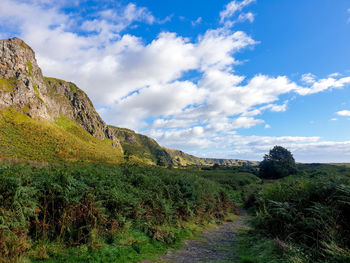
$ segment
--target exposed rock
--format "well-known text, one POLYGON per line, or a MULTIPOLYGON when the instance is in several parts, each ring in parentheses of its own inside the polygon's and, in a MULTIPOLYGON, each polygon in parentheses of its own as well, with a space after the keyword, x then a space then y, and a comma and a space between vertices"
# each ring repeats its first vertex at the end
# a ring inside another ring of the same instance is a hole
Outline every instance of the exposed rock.
POLYGON ((86 94, 73 83, 53 78, 44 78, 35 58, 35 53, 25 42, 17 38, 13 38, 6 40, 0 40, 0 110, 11 107, 37 120, 47 120, 54 121, 54 119, 63 115, 79 123, 84 129, 97 138, 114 140, 113 146, 120 147, 120 143, 113 133, 96 111, 91 101, 86 94))
MULTIPOLYGON (((73 83, 53 78, 45 78, 46 85, 48 89, 48 92, 47 96, 51 98, 49 107, 51 115, 58 116, 63 115, 78 122, 82 127, 95 137, 102 139, 108 138, 113 140, 117 139, 113 135, 109 128, 96 111, 91 101, 86 94, 73 83)), ((117 142, 115 145, 119 145, 117 142)))
POLYGON ((37 64, 33 50, 26 45, 23 41, 17 38, 6 40, 0 40, 0 110, 12 107, 25 113, 31 117, 38 119, 53 119, 48 112, 46 105, 47 100, 42 94, 46 92, 46 88, 41 71, 37 64))

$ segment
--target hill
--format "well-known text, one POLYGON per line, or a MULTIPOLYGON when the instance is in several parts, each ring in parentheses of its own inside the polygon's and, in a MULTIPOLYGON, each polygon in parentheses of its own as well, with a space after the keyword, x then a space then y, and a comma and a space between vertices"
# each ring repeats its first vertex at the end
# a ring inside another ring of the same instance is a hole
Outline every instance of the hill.
POLYGON ((162 147, 153 139, 128 129, 110 126, 105 123, 96 111, 89 97, 73 83, 54 78, 44 77, 37 63, 34 51, 23 41, 17 38, 0 40, 0 158, 21 159, 45 162, 85 161, 115 163, 129 162, 139 164, 168 166, 211 165, 216 163, 223 165, 235 165, 254 164, 246 161, 234 160, 200 158, 175 150, 162 147))
POLYGON ((50 162, 69 161, 90 161, 116 163, 124 161, 123 151, 117 138, 113 137, 112 133, 94 108, 92 103, 86 94, 72 83, 52 78, 44 78, 35 58, 34 51, 24 42, 17 38, 6 40, 0 40, 0 157, 15 159, 25 159, 50 162))

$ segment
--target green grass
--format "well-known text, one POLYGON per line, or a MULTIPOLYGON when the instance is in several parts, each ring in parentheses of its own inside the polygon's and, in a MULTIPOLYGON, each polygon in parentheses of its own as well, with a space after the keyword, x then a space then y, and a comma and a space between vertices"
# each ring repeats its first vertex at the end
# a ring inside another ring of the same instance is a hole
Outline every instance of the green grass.
POLYGON ((57 123, 46 121, 37 121, 12 109, 0 112, 0 157, 16 159, 24 159, 45 162, 71 162, 82 161, 93 162, 116 163, 124 162, 122 150, 112 147, 112 141, 108 140, 100 140, 92 136, 73 121, 63 116, 57 119, 57 123))
POLYGON ((23 43, 20 44, 20 45, 22 48, 32 50, 30 51, 34 52, 31 47, 27 45, 27 44, 23 42, 23 43))
POLYGON ((38 89, 36 84, 33 84, 33 88, 35 92, 36 97, 43 103, 44 103, 43 99, 41 97, 38 89))
POLYGON ((238 239, 237 245, 234 250, 237 255, 237 263, 287 263, 288 257, 281 247, 280 247, 276 241, 254 234, 248 231, 242 231, 238 239))
POLYGON ((77 92, 78 90, 77 86, 73 83, 69 82, 69 86, 71 91, 73 92, 77 92))
POLYGON ((27 63, 27 67, 29 76, 32 76, 33 65, 32 64, 29 60, 27 63))
POLYGON ((15 90, 17 86, 17 80, 16 78, 4 79, 0 78, 0 90, 7 92, 11 92, 15 90))

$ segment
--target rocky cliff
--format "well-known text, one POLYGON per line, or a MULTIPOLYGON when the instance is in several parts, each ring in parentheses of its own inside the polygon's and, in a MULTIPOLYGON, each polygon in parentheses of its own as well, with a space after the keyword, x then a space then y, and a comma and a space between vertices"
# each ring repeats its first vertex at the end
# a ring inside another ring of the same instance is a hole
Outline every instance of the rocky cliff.
POLYGON ((35 58, 35 53, 25 42, 17 38, 13 38, 6 40, 0 40, 0 110, 6 109, 10 107, 29 116, 34 119, 39 120, 53 120, 63 115, 75 121, 93 136, 102 139, 110 139, 115 141, 114 145, 119 146, 118 140, 115 138, 106 124, 95 110, 93 105, 87 95, 74 84, 69 82, 52 78, 44 78, 35 58))

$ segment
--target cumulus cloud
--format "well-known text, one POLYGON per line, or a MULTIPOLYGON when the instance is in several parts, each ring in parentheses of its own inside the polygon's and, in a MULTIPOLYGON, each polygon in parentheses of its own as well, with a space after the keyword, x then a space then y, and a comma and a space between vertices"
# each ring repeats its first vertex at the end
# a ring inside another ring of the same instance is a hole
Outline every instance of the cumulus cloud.
POLYGON ((350 117, 350 111, 348 110, 341 110, 343 111, 338 111, 336 114, 340 116, 343 116, 350 117))

